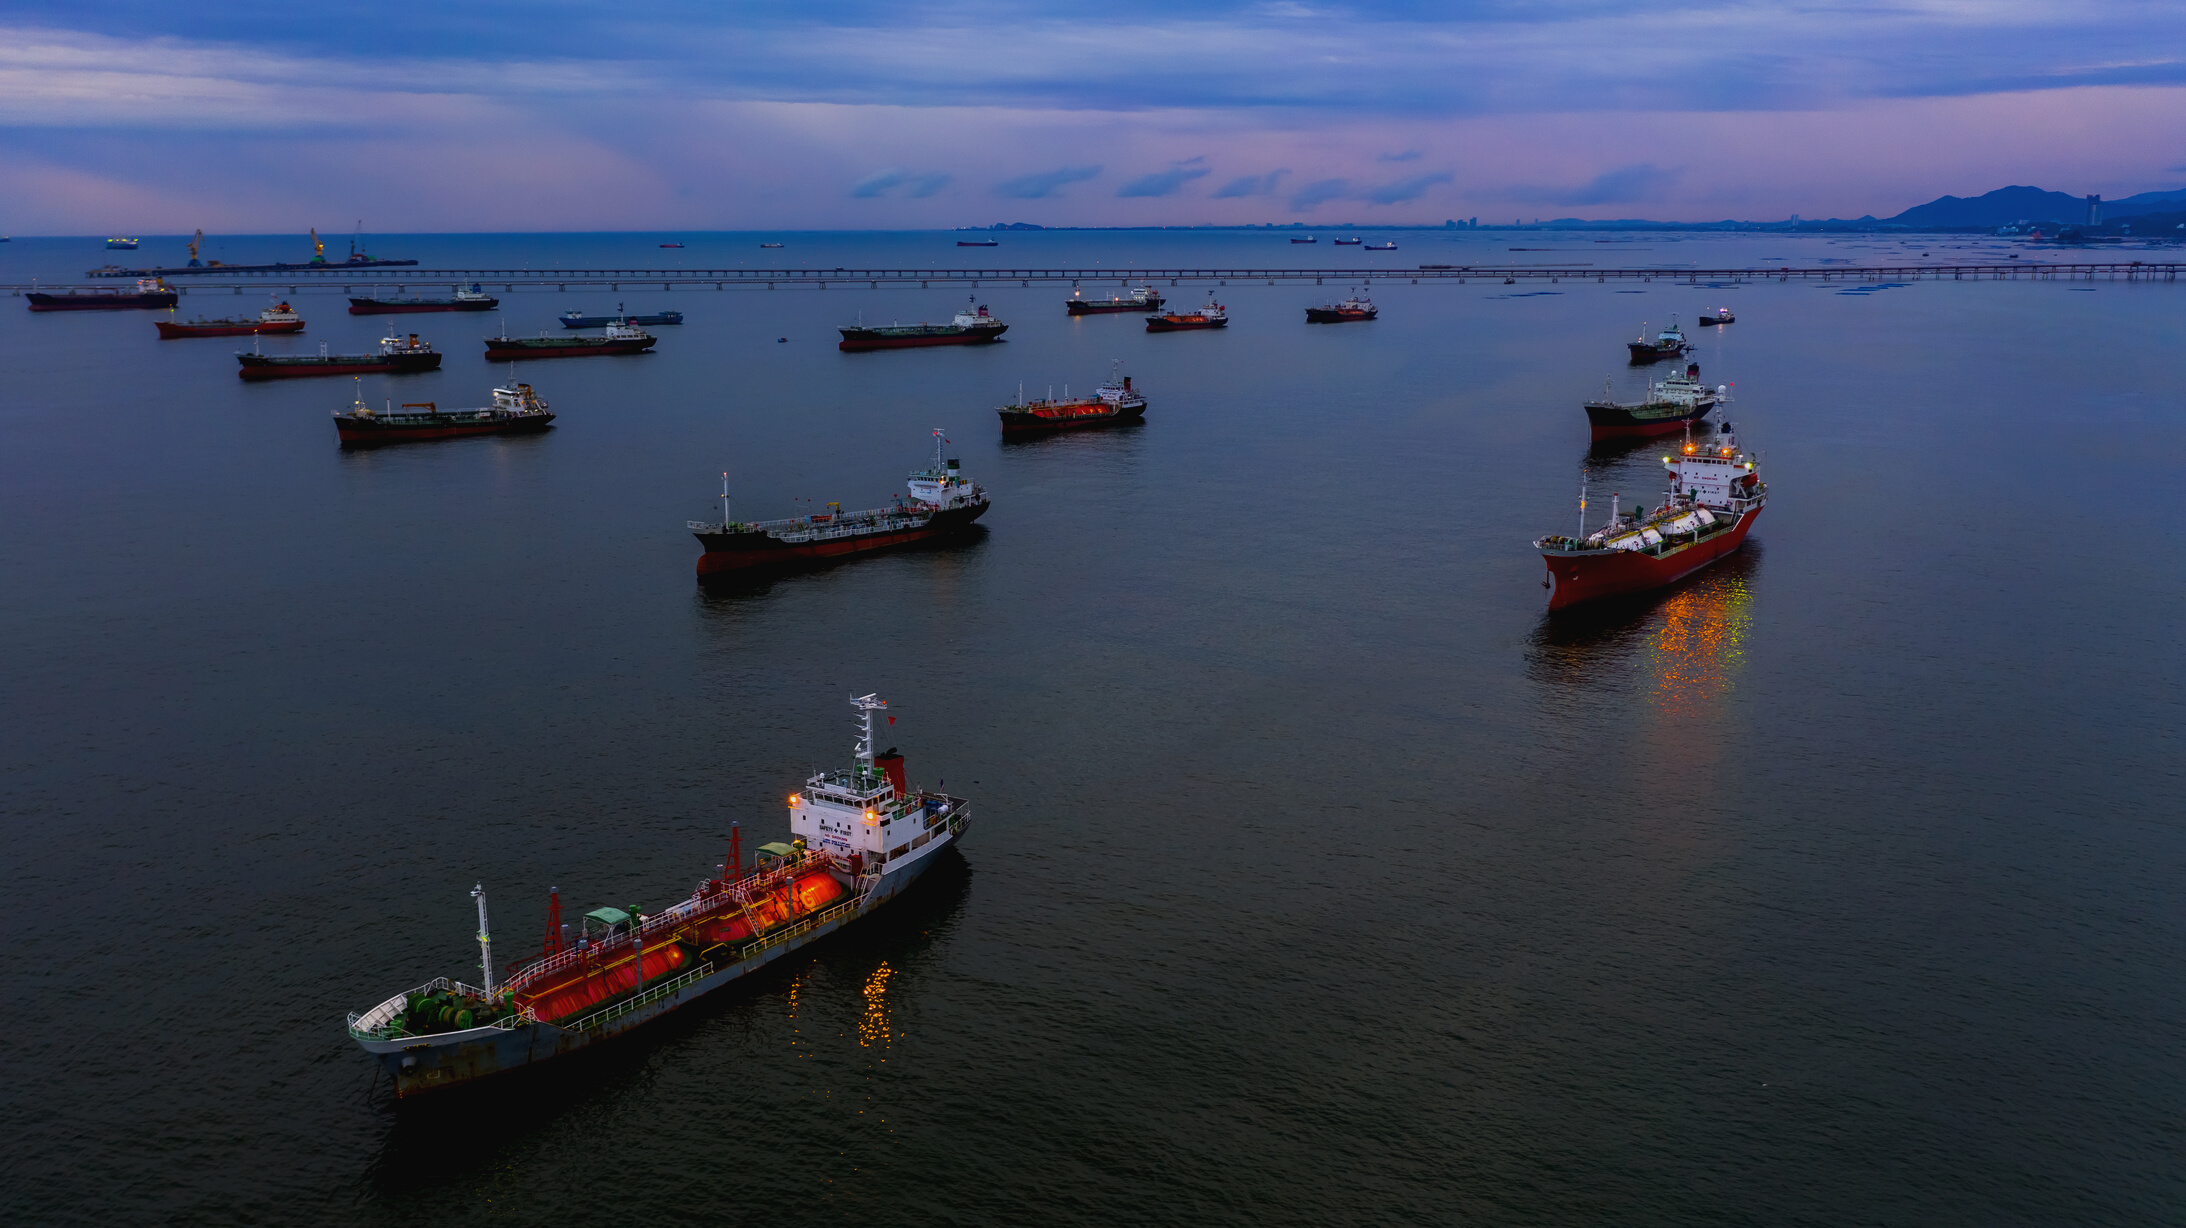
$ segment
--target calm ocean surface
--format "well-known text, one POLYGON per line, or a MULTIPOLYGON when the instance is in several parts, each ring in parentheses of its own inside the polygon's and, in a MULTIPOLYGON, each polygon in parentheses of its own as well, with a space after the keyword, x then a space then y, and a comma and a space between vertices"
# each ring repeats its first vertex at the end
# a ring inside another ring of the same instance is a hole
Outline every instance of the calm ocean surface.
MULTIPOLYGON (((327 415, 353 398, 349 379, 240 383, 229 339, 159 342, 149 312, 34 315, 0 298, 0 812, 12 933, 0 956, 1 1220, 37 1224, 445 1222, 1124 1224, 2167 1224, 2186 1218, 2186 819, 2180 803, 2186 590, 2186 285, 2066 282, 1682 285, 1372 285, 1378 323, 1308 328, 1301 309, 1350 287, 1231 283, 1227 332, 1147 335, 1133 315, 1066 319, 1055 285, 976 291, 1012 328, 996 347, 841 355, 836 324, 944 318, 971 289, 511 293, 496 317, 398 317, 450 356, 437 374, 363 381, 364 398, 475 406, 513 373, 562 415, 547 435, 340 451, 327 415), (974 799, 963 855, 866 923, 600 1052, 458 1098, 394 1105, 342 1020, 404 987, 476 967, 472 885, 487 886, 500 959, 535 953, 550 886, 572 907, 672 903, 724 856, 729 825, 781 839, 784 795, 851 751, 849 694, 887 695, 912 778, 974 799), (1660 446, 1590 452, 1581 399, 1641 387, 1621 348, 1642 327, 1728 305, 1739 322, 1696 339, 1773 496, 1742 555, 1658 596, 1549 619, 1532 537, 1577 527, 1577 492, 1657 500, 1660 446), (741 516, 882 504, 941 429, 996 503, 974 539, 705 593, 684 521, 714 515, 725 469, 741 516), (651 356, 488 366, 478 337, 616 304, 687 312, 651 356), (1119 357, 1153 403, 1144 427, 1003 445, 992 408, 1025 389, 1089 390, 1119 357)), ((1394 254, 1329 246, 1273 234, 1049 233, 961 251, 951 235, 715 236, 484 236, 375 239, 373 251, 448 266, 1387 265, 1505 261, 1677 266, 2002 258, 2001 240, 1398 233, 1394 254)), ((91 238, 0 245, 0 280, 68 280, 109 258, 91 238)), ((363 350, 390 320, 347 317, 338 293, 301 293, 308 331, 267 351, 363 350)), ((230 241, 218 259, 297 258, 299 240, 230 241)), ((255 311, 262 296, 198 292, 180 314, 255 311)), ((147 240, 142 263, 179 262, 178 240, 147 240)))

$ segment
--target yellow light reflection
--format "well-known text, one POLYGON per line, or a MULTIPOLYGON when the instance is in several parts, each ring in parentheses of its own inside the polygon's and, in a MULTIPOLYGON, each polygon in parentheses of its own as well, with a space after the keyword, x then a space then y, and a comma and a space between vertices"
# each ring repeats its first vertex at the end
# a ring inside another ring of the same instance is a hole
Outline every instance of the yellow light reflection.
POLYGON ((886 999, 887 982, 892 975, 892 968, 884 961, 876 967, 863 986, 864 1006, 859 1022, 859 1043, 868 1048, 885 1048, 892 1038, 891 1026, 886 999))
POLYGON ((1660 624, 1651 644, 1655 681, 1654 695, 1657 708, 1674 722, 1701 721, 1715 714, 1719 702, 1732 686, 1743 659, 1743 640, 1750 626, 1750 593, 1742 569, 1716 572, 1670 596, 1659 609, 1660 624))

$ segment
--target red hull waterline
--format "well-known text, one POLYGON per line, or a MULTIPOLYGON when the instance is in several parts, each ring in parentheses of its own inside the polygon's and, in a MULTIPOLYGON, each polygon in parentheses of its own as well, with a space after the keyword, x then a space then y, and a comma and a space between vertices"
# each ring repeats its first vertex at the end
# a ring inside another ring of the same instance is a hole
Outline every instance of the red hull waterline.
POLYGON ((1550 594, 1548 607, 1551 611, 1588 601, 1665 587, 1739 549, 1761 509, 1756 508, 1744 514, 1734 528, 1703 541, 1682 546, 1659 557, 1639 551, 1605 551, 1571 554, 1544 551, 1550 594))
POLYGON ((911 543, 962 528, 960 521, 941 526, 842 540, 753 551, 708 551, 698 559, 697 573, 701 578, 739 571, 823 560, 911 543))
POLYGON ((220 325, 198 326, 160 321, 155 323, 162 339, 260 334, 280 334, 301 332, 306 325, 303 321, 281 322, 266 324, 220 325))
POLYGON ((945 345, 985 344, 997 340, 1006 327, 990 331, 923 337, 878 339, 846 338, 838 343, 839 350, 849 352, 945 345))
POLYGON ((396 442, 496 434, 511 434, 537 432, 549 428, 547 420, 514 425, 496 424, 432 427, 356 430, 337 424, 339 442, 346 444, 368 444, 384 442, 396 442))
POLYGON ((1610 439, 1651 437, 1677 433, 1694 424, 1701 424, 1712 405, 1689 415, 1655 421, 1616 423, 1590 423, 1591 440, 1598 441, 1610 439))

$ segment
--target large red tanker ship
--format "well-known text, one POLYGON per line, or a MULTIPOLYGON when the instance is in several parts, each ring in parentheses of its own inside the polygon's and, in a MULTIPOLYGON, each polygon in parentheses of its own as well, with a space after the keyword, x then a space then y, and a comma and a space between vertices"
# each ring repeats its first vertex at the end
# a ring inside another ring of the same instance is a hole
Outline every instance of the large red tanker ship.
POLYGON ((1584 527, 1585 499, 1582 490, 1580 536, 1551 535, 1536 542, 1546 564, 1551 611, 1598 598, 1644 591, 1668 585, 1739 549, 1766 501, 1766 488, 1756 473, 1757 459, 1741 451, 1726 422, 1710 446, 1687 441, 1680 452, 1663 458, 1671 478, 1667 500, 1650 514, 1643 506, 1626 513, 1613 501, 1610 523, 1589 533, 1584 527))

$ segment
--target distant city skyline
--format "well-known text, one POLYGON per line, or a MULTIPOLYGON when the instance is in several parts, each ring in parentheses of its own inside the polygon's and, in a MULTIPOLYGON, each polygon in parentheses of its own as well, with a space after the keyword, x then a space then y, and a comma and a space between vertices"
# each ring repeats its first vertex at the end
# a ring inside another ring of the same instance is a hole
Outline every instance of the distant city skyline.
POLYGON ((1204 3, 1184 14, 1111 16, 1053 3, 642 5, 501 2, 390 14, 360 5, 244 3, 194 11, 129 0, 92 9, 28 0, 0 28, 0 233, 287 231, 306 224, 402 231, 946 227, 1005 221, 1088 226, 1291 223, 1434 224, 1446 218, 1646 217, 1670 221, 1888 216, 1945 194, 1974 196, 2011 183, 2113 198, 2186 185, 2186 60, 2149 51, 2186 42, 2186 11, 2113 2, 2047 6, 1949 6, 1927 0, 1831 7, 1771 0, 1742 5, 1204 3))

